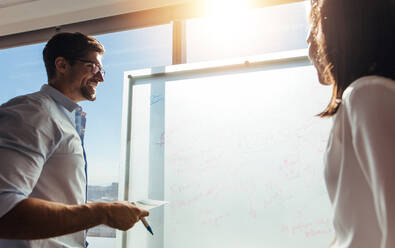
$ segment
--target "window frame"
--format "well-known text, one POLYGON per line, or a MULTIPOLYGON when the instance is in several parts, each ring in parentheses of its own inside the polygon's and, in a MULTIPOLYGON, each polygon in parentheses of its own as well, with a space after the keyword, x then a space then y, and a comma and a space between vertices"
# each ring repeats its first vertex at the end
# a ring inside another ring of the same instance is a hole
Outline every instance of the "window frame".
MULTIPOLYGON (((184 48, 181 44, 185 44, 185 29, 182 24, 186 19, 201 17, 208 15, 203 1, 194 0, 183 3, 164 7, 145 10, 96 19, 57 26, 25 32, 0 36, 0 49, 3 49, 45 42, 49 40, 55 34, 61 32, 81 32, 88 35, 97 35, 129 30, 166 24, 173 23, 173 55, 177 58, 173 60, 173 64, 177 64, 183 62, 183 57, 186 57, 184 48)), ((253 8, 260 8, 293 3, 307 1, 305 0, 251 0, 253 8)))

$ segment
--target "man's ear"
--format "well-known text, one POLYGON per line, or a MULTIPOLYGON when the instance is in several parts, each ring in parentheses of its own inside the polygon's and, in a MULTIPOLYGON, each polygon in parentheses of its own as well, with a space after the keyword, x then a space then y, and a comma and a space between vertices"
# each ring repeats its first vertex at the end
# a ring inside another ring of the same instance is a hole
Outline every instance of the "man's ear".
POLYGON ((57 57, 55 60, 55 65, 56 71, 60 72, 61 73, 65 73, 66 70, 69 65, 68 61, 63 57, 57 57))

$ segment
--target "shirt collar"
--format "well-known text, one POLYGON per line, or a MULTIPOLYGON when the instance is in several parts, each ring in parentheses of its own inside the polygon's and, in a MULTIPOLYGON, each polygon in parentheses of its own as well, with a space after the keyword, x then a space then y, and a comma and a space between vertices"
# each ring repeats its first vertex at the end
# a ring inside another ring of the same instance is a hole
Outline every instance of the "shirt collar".
POLYGON ((41 90, 40 91, 45 93, 49 95, 56 102, 62 106, 70 112, 74 111, 75 109, 82 110, 82 109, 77 103, 73 102, 70 98, 66 96, 62 93, 53 87, 47 84, 44 84, 41 88, 41 90))

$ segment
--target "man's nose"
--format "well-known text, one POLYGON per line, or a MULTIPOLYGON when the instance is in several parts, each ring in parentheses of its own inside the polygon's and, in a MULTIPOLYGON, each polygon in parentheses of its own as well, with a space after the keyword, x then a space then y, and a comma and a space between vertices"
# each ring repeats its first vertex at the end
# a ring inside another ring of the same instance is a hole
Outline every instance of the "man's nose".
POLYGON ((104 82, 104 77, 101 72, 102 71, 98 71, 95 75, 94 78, 97 79, 98 82, 104 82))

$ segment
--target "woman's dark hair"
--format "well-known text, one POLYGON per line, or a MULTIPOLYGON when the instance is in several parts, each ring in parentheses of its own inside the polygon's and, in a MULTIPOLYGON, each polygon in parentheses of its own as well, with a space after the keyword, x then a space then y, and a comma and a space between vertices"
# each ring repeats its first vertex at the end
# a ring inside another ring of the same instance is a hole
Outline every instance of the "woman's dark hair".
POLYGON ((56 58, 63 57, 68 60, 71 65, 74 63, 73 58, 81 58, 85 57, 88 53, 93 52, 97 52, 102 55, 105 51, 105 50, 101 43, 94 38, 77 32, 75 33, 65 33, 67 32, 54 35, 48 42, 45 47, 43 51, 43 58, 47 72, 48 80, 49 81, 56 75, 55 62, 56 58))
POLYGON ((395 79, 395 0, 311 0, 311 11, 310 15, 311 27, 311 44, 316 50, 312 59, 317 69, 320 78, 324 83, 333 85, 333 91, 331 99, 327 108, 318 115, 322 117, 334 115, 341 103, 341 99, 344 91, 352 82, 361 77, 369 75, 376 75, 385 77, 395 79))

